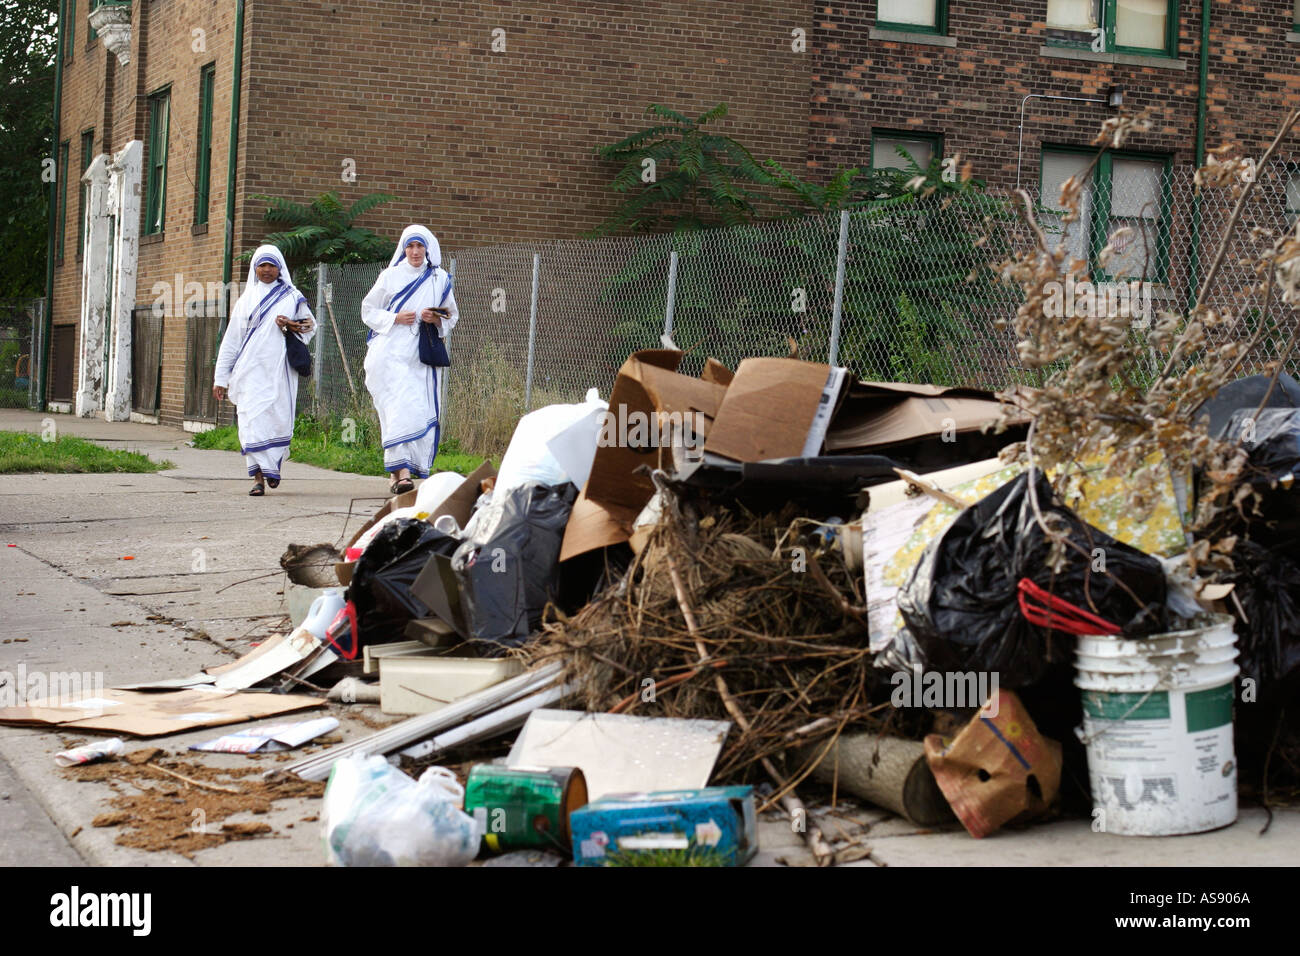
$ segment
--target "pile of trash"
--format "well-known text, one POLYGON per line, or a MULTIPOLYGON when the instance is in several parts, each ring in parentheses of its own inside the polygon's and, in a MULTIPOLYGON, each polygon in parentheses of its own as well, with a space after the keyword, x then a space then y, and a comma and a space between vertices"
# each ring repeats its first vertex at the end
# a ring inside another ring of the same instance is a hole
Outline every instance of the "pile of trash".
MULTIPOLYGON (((1093 460, 1050 475, 998 452, 1025 437, 1029 421, 1007 417, 997 396, 975 389, 853 381, 844 369, 792 359, 748 358, 734 372, 709 359, 698 376, 681 373, 682 352, 657 348, 629 356, 608 399, 545 407, 522 417, 498 471, 487 460, 468 477, 442 473, 387 503, 336 552, 327 545, 290 547, 283 564, 303 585, 295 629, 232 664, 168 683, 172 691, 275 699, 278 714, 316 700, 300 689, 341 678, 330 697, 349 703, 369 701, 404 721, 276 767, 271 777, 329 782, 322 816, 328 860, 339 865, 464 865, 482 854, 544 850, 580 865, 743 865, 757 852, 756 812, 779 805, 795 819, 828 783, 925 826, 959 826, 982 838, 1007 825, 1072 812, 1118 834, 1163 835, 1211 830, 1236 820, 1239 778, 1265 801, 1300 794, 1300 732, 1283 715, 1300 690, 1300 539, 1292 487, 1300 467, 1300 383, 1243 378, 1205 404, 1209 433, 1243 440, 1253 495, 1209 534, 1193 538, 1183 524, 1202 486, 1198 475, 1167 474, 1147 514, 1127 512, 1123 484, 1093 460), (452 770, 443 763, 518 732, 505 757, 452 770), (257 684, 283 693, 249 694, 257 684)), ((834 856, 814 821, 804 835, 819 864, 834 856)), ((112 691, 144 694, 160 684, 112 691)))

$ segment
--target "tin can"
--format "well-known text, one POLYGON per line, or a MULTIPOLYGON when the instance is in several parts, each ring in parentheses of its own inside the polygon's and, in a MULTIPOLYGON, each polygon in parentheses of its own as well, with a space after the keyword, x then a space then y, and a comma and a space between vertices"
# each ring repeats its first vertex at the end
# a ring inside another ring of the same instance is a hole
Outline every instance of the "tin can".
POLYGON ((570 814, 585 805, 588 799, 585 777, 579 768, 510 767, 481 763, 470 770, 466 786, 465 810, 479 821, 485 846, 493 852, 541 847, 558 850, 568 856, 571 850, 570 814))

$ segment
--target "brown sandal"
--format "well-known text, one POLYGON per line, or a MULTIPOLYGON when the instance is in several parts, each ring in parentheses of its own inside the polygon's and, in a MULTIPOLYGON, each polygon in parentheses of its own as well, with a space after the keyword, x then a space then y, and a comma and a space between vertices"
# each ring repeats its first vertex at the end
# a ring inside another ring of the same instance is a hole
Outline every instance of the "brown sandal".
POLYGON ((249 496, 265 496, 265 489, 263 481, 259 481, 254 484, 253 488, 248 492, 249 496))
POLYGON ((407 493, 414 490, 414 484, 412 480, 409 478, 397 479, 390 486, 390 493, 395 496, 407 493))

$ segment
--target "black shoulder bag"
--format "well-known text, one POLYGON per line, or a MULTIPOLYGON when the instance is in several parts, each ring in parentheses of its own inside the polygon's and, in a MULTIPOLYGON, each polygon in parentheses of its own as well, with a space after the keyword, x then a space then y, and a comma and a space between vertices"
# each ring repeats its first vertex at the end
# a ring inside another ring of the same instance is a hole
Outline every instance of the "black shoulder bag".
POLYGON ((309 350, 294 331, 288 328, 283 328, 287 358, 290 367, 301 376, 310 377, 312 372, 312 358, 309 350))
MULTIPOLYGON (((436 324, 424 322, 417 317, 417 321, 420 327, 419 338, 419 358, 422 363, 437 368, 450 367, 450 358, 436 324)), ((445 302, 451 290, 451 282, 449 281, 438 308, 445 302)))

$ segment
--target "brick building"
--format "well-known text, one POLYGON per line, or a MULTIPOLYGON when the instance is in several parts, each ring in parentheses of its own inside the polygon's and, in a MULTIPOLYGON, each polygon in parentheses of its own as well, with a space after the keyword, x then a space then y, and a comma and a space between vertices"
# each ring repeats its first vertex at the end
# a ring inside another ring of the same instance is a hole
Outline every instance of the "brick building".
POLYGON ((1165 169, 1194 162, 1202 99, 1208 147, 1230 138, 1258 152, 1288 107, 1300 106, 1300 4, 1293 0, 865 0, 803 4, 760 2, 508 3, 479 0, 442 8, 392 0, 62 0, 62 96, 58 130, 59 181, 50 396, 82 414, 146 414, 171 423, 212 418, 204 364, 215 343, 215 300, 204 291, 190 316, 179 288, 159 319, 151 310, 158 282, 217 283, 244 270, 231 261, 267 232, 259 192, 300 200, 334 189, 347 201, 378 190, 398 196, 364 223, 394 236, 409 221, 427 222, 447 247, 578 236, 606 217, 614 202, 593 149, 645 124, 641 111, 653 101, 696 113, 724 100, 732 111, 721 127, 763 157, 825 176, 840 165, 893 165, 898 144, 919 158, 961 151, 995 187, 1023 184, 1046 197, 1083 162, 1088 142, 1117 94, 1126 109, 1151 108, 1156 127, 1129 151, 1109 158, 1097 176, 1141 190, 1165 169), (236 20, 243 9, 243 42, 236 70, 236 20), (239 103, 231 121, 237 71, 239 103))

